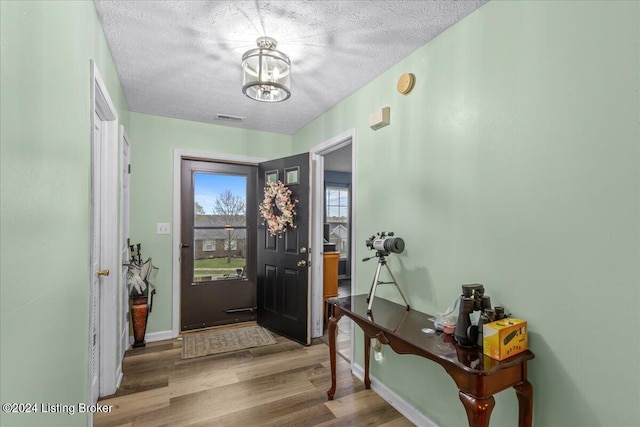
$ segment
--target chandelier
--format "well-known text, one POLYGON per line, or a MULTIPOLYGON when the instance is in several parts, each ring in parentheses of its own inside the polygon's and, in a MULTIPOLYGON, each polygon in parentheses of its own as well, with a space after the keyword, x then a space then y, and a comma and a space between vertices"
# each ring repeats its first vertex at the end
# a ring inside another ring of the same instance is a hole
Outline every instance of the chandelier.
POLYGON ((261 37, 256 40, 258 48, 252 49, 246 52, 242 58, 243 80, 242 92, 251 99, 264 102, 278 102, 286 100, 290 97, 290 84, 291 68, 290 61, 287 55, 275 49, 277 45, 276 39, 268 37, 261 37))

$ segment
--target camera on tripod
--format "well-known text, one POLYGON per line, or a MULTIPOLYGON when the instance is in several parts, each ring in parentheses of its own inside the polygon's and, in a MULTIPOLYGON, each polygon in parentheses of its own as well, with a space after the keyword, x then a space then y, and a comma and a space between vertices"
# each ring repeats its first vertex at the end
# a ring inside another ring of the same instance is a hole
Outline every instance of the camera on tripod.
POLYGON ((403 252, 405 247, 404 240, 398 237, 394 237, 394 233, 382 231, 370 237, 365 243, 368 248, 376 251, 374 256, 362 259, 364 262, 376 257, 378 258, 378 264, 367 300, 368 304, 367 311, 370 315, 372 307, 373 301, 378 284, 394 284, 405 303, 407 310, 410 310, 409 305, 387 264, 386 258, 390 253, 394 253, 398 254, 403 252), (388 273, 392 281, 383 281, 379 280, 382 266, 386 267, 388 273))
MULTIPOLYGON (((387 256, 391 253, 399 254, 403 252, 405 247, 404 239, 398 237, 394 237, 394 233, 382 231, 370 237, 365 243, 370 250, 376 250, 376 257, 387 256)), ((369 261, 370 258, 364 259, 369 261)))

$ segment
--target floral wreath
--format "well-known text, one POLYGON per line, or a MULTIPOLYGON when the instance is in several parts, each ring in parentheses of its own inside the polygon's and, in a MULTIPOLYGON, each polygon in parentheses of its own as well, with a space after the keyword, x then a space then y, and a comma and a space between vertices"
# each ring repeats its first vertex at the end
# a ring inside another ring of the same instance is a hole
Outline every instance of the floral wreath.
POLYGON ((264 191, 264 200, 259 205, 259 213, 264 220, 271 236, 275 236, 282 237, 287 227, 295 228, 294 221, 295 205, 299 200, 291 200, 292 191, 279 180, 276 182, 270 181, 265 184, 264 191), (274 206, 280 211, 280 215, 274 214, 274 206))

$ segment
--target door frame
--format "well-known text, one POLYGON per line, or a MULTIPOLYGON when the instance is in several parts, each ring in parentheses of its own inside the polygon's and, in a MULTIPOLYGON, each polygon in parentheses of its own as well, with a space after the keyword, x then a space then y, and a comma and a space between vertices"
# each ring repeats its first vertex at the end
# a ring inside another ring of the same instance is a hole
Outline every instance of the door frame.
MULTIPOLYGON (((311 270, 311 338, 323 336, 323 284, 322 260, 323 219, 324 171, 323 167, 324 155, 350 144, 352 148, 351 218, 354 225, 351 229, 351 245, 355 240, 355 223, 357 200, 356 159, 356 129, 352 128, 313 147, 309 152, 312 159, 312 250, 311 257, 312 261, 311 270)), ((253 165, 269 160, 265 158, 181 149, 174 149, 173 160, 173 206, 172 265, 173 271, 172 338, 178 337, 180 333, 180 250, 181 238, 180 234, 181 216, 180 210, 181 192, 181 162, 183 158, 216 162, 226 162, 253 165)), ((356 280, 355 247, 351 259, 351 293, 354 293, 356 280)), ((353 355, 353 339, 351 353, 353 355)))
MULTIPOLYGON (((97 114, 104 126, 104 142, 101 154, 101 230, 102 236, 100 244, 101 252, 100 268, 111 270, 113 274, 102 277, 99 292, 99 352, 99 395, 104 396, 115 393, 118 381, 117 332, 118 306, 117 301, 118 280, 120 269, 118 241, 119 231, 118 227, 119 211, 118 189, 119 181, 118 172, 119 147, 118 132, 118 114, 95 62, 90 59, 91 97, 90 103, 91 125, 90 143, 94 145, 94 118, 97 114)), ((89 324, 89 354, 88 363, 89 375, 91 368, 91 328, 89 324)), ((99 396, 94 396, 89 387, 89 401, 94 404, 99 396)), ((98 273, 90 270, 91 275, 98 273)))
MULTIPOLYGON (((351 292, 353 296, 356 280, 355 249, 352 245, 355 241, 355 224, 357 192, 356 167, 356 129, 352 128, 325 141, 313 147, 310 151, 312 159, 312 246, 311 259, 315 261, 311 265, 312 294, 311 299, 312 311, 311 316, 312 320, 311 331, 313 339, 323 335, 324 322, 323 315, 323 254, 324 191, 324 155, 351 144, 352 157, 351 172, 352 176, 351 191, 351 217, 350 242, 352 246, 351 267, 351 292)), ((353 344, 351 353, 353 356, 353 344)))
POLYGON ((256 166, 259 163, 268 160, 264 158, 236 155, 222 154, 211 152, 207 152, 179 149, 174 149, 173 180, 173 207, 172 260, 173 276, 172 335, 173 338, 178 337, 180 333, 180 270, 181 217, 181 163, 183 159, 187 159, 207 161, 232 163, 256 166))

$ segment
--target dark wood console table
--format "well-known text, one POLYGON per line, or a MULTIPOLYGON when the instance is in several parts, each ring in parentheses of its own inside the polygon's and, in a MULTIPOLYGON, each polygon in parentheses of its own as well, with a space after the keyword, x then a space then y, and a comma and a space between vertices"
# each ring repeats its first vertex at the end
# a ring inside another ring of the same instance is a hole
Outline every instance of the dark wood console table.
POLYGON ((328 301, 329 317, 329 336, 332 385, 328 393, 329 400, 333 399, 336 389, 336 342, 337 322, 343 316, 347 316, 360 326, 364 332, 365 367, 364 378, 365 388, 370 388, 369 372, 371 339, 376 338, 382 343, 390 346, 396 353, 422 356, 441 365, 453 379, 459 390, 459 397, 465 408, 470 426, 489 426, 490 415, 495 403, 493 395, 511 387, 515 389, 519 404, 519 427, 532 427, 533 388, 527 379, 527 362, 535 357, 529 350, 502 361, 498 361, 483 355, 479 348, 464 348, 457 345, 452 336, 441 333, 423 333, 422 328, 434 328, 431 316, 380 298, 374 298, 371 314, 367 314, 367 295, 359 295, 351 297, 335 298, 328 301))

